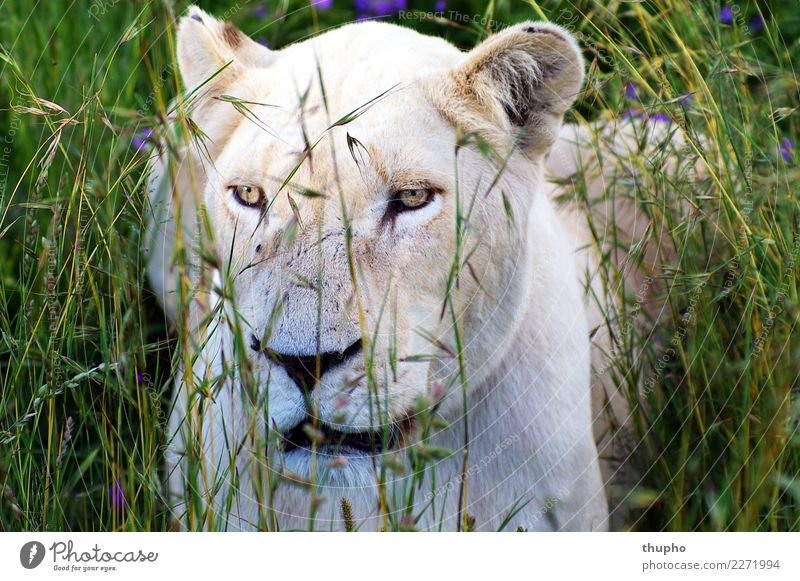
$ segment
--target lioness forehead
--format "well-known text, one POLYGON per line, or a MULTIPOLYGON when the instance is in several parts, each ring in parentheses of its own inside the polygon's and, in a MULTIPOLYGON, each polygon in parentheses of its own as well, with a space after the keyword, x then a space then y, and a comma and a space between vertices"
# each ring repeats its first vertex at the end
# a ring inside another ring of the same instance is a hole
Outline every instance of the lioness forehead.
POLYGON ((307 123, 306 134, 286 120, 290 115, 273 114, 264 120, 274 122, 274 133, 267 132, 259 125, 243 119, 232 134, 228 146, 217 161, 217 170, 223 170, 227 178, 247 182, 263 179, 265 183, 279 187, 289 176, 293 182, 325 191, 338 180, 346 182, 351 173, 365 186, 373 190, 430 187, 443 190, 453 178, 449 152, 453 143, 452 131, 433 111, 417 112, 415 123, 424 123, 428 130, 422 134, 411 131, 412 122, 389 123, 376 111, 374 116, 369 112, 345 128, 336 128, 326 131, 325 120, 314 114, 315 122, 307 123))
POLYGON ((286 129, 304 124, 309 131, 321 130, 345 116, 369 104, 369 109, 380 109, 381 116, 397 111, 412 116, 415 107, 423 104, 424 94, 419 91, 424 80, 443 76, 455 65, 462 53, 442 39, 427 37, 408 29, 385 23, 370 22, 351 24, 274 52, 275 58, 268 67, 247 69, 229 89, 233 96, 266 103, 280 111, 294 113, 303 105, 303 118, 291 117, 286 119, 286 129), (388 100, 388 107, 380 106, 388 100))
POLYGON ((451 176, 450 164, 444 165, 441 152, 452 149, 453 129, 427 97, 425 83, 431 78, 445 74, 460 57, 459 51, 443 40, 424 36, 401 27, 384 23, 359 23, 328 32, 277 52, 277 58, 268 68, 250 68, 226 91, 230 96, 247 101, 258 122, 248 115, 237 115, 226 141, 228 145, 217 163, 227 179, 279 184, 291 174, 294 182, 324 191, 337 180, 358 179, 360 188, 376 189, 412 187, 421 182, 443 188, 451 176), (356 175, 351 175, 354 160, 359 167, 356 175), (312 163, 301 163, 309 155, 312 163))
POLYGON ((393 84, 407 82, 417 78, 423 73, 434 74, 451 69, 462 55, 454 46, 440 38, 425 36, 415 31, 391 24, 378 22, 366 22, 347 25, 285 48, 277 53, 278 57, 274 64, 284 72, 316 76, 320 68, 323 72, 325 85, 330 83, 329 92, 333 95, 356 92, 384 83, 393 84))

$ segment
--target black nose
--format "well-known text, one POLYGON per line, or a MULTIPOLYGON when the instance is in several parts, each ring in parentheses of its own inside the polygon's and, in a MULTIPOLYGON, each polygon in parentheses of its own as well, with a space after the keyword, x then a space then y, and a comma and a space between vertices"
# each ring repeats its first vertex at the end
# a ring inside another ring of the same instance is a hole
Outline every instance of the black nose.
POLYGON ((276 363, 283 367, 287 373, 300 388, 310 391, 324 374, 351 357, 359 353, 362 348, 362 343, 361 338, 342 351, 327 352, 316 355, 296 355, 277 352, 268 348, 262 351, 276 363))

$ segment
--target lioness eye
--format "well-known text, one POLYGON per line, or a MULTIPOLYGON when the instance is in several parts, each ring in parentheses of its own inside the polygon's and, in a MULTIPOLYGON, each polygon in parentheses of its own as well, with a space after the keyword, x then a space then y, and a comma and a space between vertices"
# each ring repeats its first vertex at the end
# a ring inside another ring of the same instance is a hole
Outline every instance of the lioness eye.
POLYGON ((248 207, 259 207, 264 204, 266 197, 265 193, 260 187, 247 185, 234 185, 229 187, 236 201, 248 207))
POLYGON ((439 193, 435 188, 427 187, 411 188, 394 191, 389 201, 385 212, 381 222, 383 224, 393 224, 396 217, 401 213, 415 211, 423 208, 429 205, 439 193))
POLYGON ((413 210, 421 208, 428 204, 432 199, 434 195, 432 189, 409 189, 405 190, 402 190, 396 193, 394 198, 398 203, 398 210, 413 210))

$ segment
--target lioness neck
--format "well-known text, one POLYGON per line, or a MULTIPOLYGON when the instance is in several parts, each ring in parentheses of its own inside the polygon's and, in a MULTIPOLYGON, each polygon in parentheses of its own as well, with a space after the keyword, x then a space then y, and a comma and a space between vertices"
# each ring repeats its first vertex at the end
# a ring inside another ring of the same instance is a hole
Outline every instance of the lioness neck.
POLYGON ((460 492, 461 483, 466 477, 467 511, 481 529, 505 528, 535 530, 593 530, 606 528, 607 508, 592 431, 590 373, 590 346, 582 294, 575 271, 574 259, 553 207, 544 196, 537 196, 530 213, 526 241, 528 260, 509 283, 509 295, 517 294, 521 299, 513 334, 488 321, 481 329, 493 339, 481 342, 481 353, 472 353, 468 360, 485 363, 471 374, 480 378, 469 387, 465 406, 449 408, 447 415, 451 425, 441 443, 456 451, 449 477, 460 485, 452 493, 460 492), (463 462, 465 443, 468 450, 466 469, 463 462))

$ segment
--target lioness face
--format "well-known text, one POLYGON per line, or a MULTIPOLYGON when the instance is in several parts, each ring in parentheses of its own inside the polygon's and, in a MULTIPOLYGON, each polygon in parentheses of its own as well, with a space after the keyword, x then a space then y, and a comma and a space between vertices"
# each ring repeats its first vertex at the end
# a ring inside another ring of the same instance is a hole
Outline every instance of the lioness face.
POLYGON ((506 347, 503 340, 524 304, 533 266, 522 259, 528 208, 541 182, 540 160, 552 140, 553 131, 581 84, 580 58, 571 39, 553 25, 515 26, 465 55, 446 42, 386 24, 348 26, 275 53, 262 48, 231 27, 196 11, 181 26, 179 56, 186 85, 198 86, 211 76, 193 119, 209 138, 197 164, 214 252, 219 259, 218 285, 224 289, 226 321, 217 330, 221 337, 206 360, 230 361, 238 348, 260 393, 267 393, 269 422, 281 435, 287 465, 302 472, 315 440, 317 454, 342 455, 354 464, 401 445, 421 408, 441 398, 441 410, 458 409, 461 385, 486 375, 506 347), (495 154, 475 143, 490 143, 495 154))

